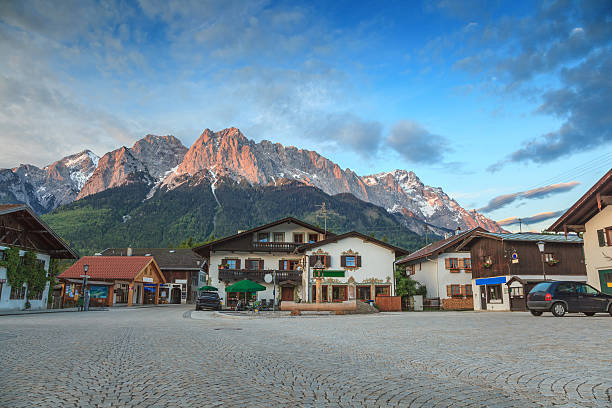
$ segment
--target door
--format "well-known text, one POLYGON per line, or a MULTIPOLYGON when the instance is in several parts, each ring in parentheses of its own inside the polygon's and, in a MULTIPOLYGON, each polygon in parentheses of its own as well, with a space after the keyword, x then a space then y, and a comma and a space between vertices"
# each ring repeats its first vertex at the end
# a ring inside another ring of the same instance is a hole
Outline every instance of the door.
POLYGON ((562 282, 564 283, 559 283, 555 291, 554 300, 562 300, 567 304, 569 312, 578 312, 583 311, 581 303, 577 292, 576 291, 576 284, 571 282, 562 282))
POLYGON ((608 299, 603 296, 600 296, 600 292, 594 288, 587 284, 577 283, 576 285, 579 299, 581 304, 582 310, 580 311, 595 312, 601 312, 605 311, 607 304, 608 299))
POLYGON ((612 270, 600 270, 599 272, 601 291, 604 293, 612 295, 612 270))
POLYGON ((281 300, 284 301, 294 301, 294 288, 292 287, 282 287, 281 290, 281 300))
POLYGON ((510 311, 525 311, 527 310, 526 306, 526 302, 524 294, 524 289, 522 285, 517 286, 512 286, 508 289, 510 289, 510 311))
POLYGON ((481 310, 487 310, 486 288, 486 287, 484 284, 483 286, 479 286, 480 290, 481 304, 481 310))
POLYGON ((180 304, 181 302, 181 289, 178 287, 174 287, 171 291, 171 299, 170 303, 175 304, 180 304))

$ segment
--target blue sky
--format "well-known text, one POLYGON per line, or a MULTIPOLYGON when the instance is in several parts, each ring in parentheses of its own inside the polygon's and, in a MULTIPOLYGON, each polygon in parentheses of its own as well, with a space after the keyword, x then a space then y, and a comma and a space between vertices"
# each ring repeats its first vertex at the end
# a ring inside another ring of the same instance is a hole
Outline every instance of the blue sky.
POLYGON ((467 208, 479 208, 496 221, 519 216, 529 221, 526 230, 543 229, 612 166, 612 3, 605 1, 506 2, 502 1, 355 2, 186 1, 174 2, 144 0, 92 2, 7 1, 0 3, 0 117, 0 167, 11 167, 20 163, 45 164, 88 147, 99 155, 123 145, 129 146, 146 134, 174 134, 189 146, 206 127, 215 130, 235 126, 256 141, 264 139, 314 150, 362 175, 398 168, 412 170, 427 184, 441 187, 467 208))

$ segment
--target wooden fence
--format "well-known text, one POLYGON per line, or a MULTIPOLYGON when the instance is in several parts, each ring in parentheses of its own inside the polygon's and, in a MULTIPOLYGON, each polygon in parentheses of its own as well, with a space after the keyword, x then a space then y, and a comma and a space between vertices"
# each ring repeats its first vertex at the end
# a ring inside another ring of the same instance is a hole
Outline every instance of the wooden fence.
POLYGON ((375 302, 380 311, 385 311, 383 312, 392 311, 402 311, 401 300, 401 296, 376 296, 375 302))

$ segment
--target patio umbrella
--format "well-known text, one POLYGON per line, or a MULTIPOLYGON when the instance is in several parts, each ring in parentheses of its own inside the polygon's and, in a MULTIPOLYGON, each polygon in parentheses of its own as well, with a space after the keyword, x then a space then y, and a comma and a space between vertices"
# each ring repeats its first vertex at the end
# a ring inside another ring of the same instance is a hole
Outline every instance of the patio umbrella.
POLYGON ((255 282, 246 279, 238 282, 225 288, 225 292, 236 292, 240 293, 245 292, 245 301, 246 299, 246 293, 250 293, 260 291, 266 290, 266 287, 255 282))
POLYGON ((211 286, 205 285, 199 288, 198 287, 198 291, 218 291, 218 288, 211 286))

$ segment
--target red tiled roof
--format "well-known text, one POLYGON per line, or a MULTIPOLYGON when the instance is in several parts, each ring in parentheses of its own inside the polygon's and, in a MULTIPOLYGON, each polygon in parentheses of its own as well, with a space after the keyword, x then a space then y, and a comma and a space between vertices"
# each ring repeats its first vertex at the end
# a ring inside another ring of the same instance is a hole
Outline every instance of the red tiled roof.
POLYGON ((80 278, 84 273, 84 265, 89 265, 88 272, 90 279, 118 279, 133 280, 154 258, 150 256, 133 256, 129 257, 105 256, 87 256, 80 259, 68 269, 58 276, 60 278, 80 278))

